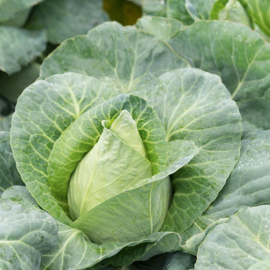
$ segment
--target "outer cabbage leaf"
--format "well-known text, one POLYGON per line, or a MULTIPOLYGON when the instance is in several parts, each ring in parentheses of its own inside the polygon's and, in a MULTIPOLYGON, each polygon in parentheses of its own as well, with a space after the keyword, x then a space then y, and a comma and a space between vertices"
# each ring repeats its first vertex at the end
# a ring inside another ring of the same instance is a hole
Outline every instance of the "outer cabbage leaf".
POLYGON ((22 29, 12 27, 4 26, 0 26, 0 70, 4 71, 10 75, 19 71, 20 71, 22 66, 25 66, 39 55, 45 50, 46 46, 46 35, 44 31, 32 32, 22 29))
POLYGON ((270 136, 270 132, 258 130, 246 135, 242 141, 241 154, 239 161, 227 181, 225 186, 215 201, 210 206, 207 210, 199 219, 195 221, 194 225, 190 228, 182 235, 183 241, 187 240, 185 249, 192 253, 196 254, 198 247, 211 229, 219 223, 225 222, 227 218, 231 216, 244 207, 262 205, 270 203, 269 193, 270 187, 270 136))
POLYGON ((35 209, 40 210, 39 206, 36 203, 36 202, 30 194, 28 190, 23 186, 21 186, 15 185, 11 187, 7 189, 6 189, 2 195, 2 199, 7 199, 12 201, 12 202, 20 204, 28 208, 29 209, 35 209))
POLYGON ((56 221, 51 218, 47 213, 39 209, 37 205, 35 205, 30 195, 24 187, 11 187, 12 191, 8 190, 4 192, 3 197, 0 201, 0 265, 1 269, 39 269, 41 260, 41 254, 43 254, 56 246, 56 239, 58 230, 56 221))
POLYGON ((11 186, 16 185, 23 185, 23 183, 19 174, 16 168, 15 160, 14 160, 10 145, 10 137, 9 132, 4 131, 0 131, 0 193, 1 193, 6 189, 11 186))
POLYGON ((270 188, 269 180, 270 178, 270 131, 264 131, 258 130, 245 136, 242 142, 240 159, 227 182, 226 185, 219 195, 218 199, 210 206, 206 213, 209 215, 217 215, 221 217, 229 216, 237 212, 241 208, 248 206, 256 206, 270 203, 270 199, 268 195, 270 188))
POLYGON ((45 59, 41 68, 41 77, 45 78, 54 74, 60 74, 69 71, 86 74, 103 80, 118 88, 125 93, 130 92, 135 88, 143 85, 167 71, 174 69, 188 66, 187 62, 173 52, 167 45, 150 35, 141 32, 132 27, 124 27, 119 24, 115 23, 105 23, 90 31, 87 36, 80 36, 66 41, 49 56, 45 59))
POLYGON ((168 42, 176 52, 187 60, 193 66, 212 73, 218 74, 227 88, 232 93, 232 98, 236 101, 241 113, 243 120, 248 122, 261 129, 270 129, 270 115, 269 87, 270 79, 270 61, 268 56, 270 52, 270 45, 264 41, 260 35, 243 25, 229 22, 206 21, 202 21, 196 23, 189 27, 180 31, 168 42))
POLYGON ((239 270, 246 269, 261 269, 266 262, 270 260, 269 240, 270 232, 270 206, 264 206, 244 209, 236 215, 232 217, 225 223, 217 226, 210 232, 200 247, 198 253, 197 262, 195 266, 195 270, 229 269, 239 270))
MULTIPOLYGON (((257 89, 260 82, 260 88, 266 84, 268 76, 264 77, 263 69, 259 67, 257 61, 261 60, 262 57, 266 57, 269 47, 259 35, 242 24, 235 24, 230 22, 208 21, 203 21, 196 23, 189 27, 178 32, 169 43, 178 53, 186 58, 192 66, 220 75, 223 82, 231 93, 233 98, 237 101, 246 97, 259 96, 256 92, 251 89, 256 83, 257 89), (200 43, 197 42, 200 38, 200 43)), ((260 65, 267 69, 269 64, 267 60, 262 64, 260 61, 260 65)))
POLYGON ((43 255, 41 265, 43 269, 53 269, 62 270, 70 268, 73 269, 84 269, 88 268, 93 269, 104 269, 100 267, 103 265, 115 263, 116 266, 119 262, 122 265, 130 265, 134 260, 138 259, 141 255, 155 247, 157 249, 155 254, 177 250, 181 249, 179 235, 171 232, 158 232, 133 242, 121 243, 106 243, 99 246, 90 242, 84 234, 79 230, 75 229, 63 224, 59 223, 58 246, 43 255), (114 256, 118 253, 117 257, 114 256))
POLYGON ((27 28, 36 30, 41 29, 46 29, 48 34, 48 38, 51 43, 56 44, 60 43, 66 39, 77 35, 86 34, 89 30, 109 19, 107 15, 102 8, 102 0, 75 0, 46 0, 41 4, 36 7, 31 15, 27 24, 27 28))
POLYGON ((196 69, 181 69, 166 73, 158 78, 155 82, 152 82, 144 88, 140 88, 134 93, 145 98, 158 114, 162 122, 166 132, 167 140, 172 141, 179 139, 184 139, 193 141, 199 148, 199 154, 187 165, 171 177, 174 193, 174 197, 165 223, 162 229, 180 232, 185 231, 206 209, 212 201, 214 201, 232 170, 238 159, 240 150, 241 127, 240 124, 241 118, 236 104, 231 100, 230 95, 218 76, 206 73, 196 69))

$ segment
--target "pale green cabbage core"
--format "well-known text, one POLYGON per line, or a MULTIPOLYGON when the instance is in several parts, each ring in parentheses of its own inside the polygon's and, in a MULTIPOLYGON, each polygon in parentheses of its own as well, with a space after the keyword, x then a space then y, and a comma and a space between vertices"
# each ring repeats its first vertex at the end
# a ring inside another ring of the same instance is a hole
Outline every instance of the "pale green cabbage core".
POLYGON ((123 192, 143 179, 150 178, 152 175, 151 163, 146 157, 146 153, 143 142, 137 129, 136 123, 127 111, 122 111, 116 119, 111 123, 103 121, 104 130, 100 138, 91 151, 81 160, 71 178, 68 191, 68 201, 71 218, 75 220, 98 205, 123 192))

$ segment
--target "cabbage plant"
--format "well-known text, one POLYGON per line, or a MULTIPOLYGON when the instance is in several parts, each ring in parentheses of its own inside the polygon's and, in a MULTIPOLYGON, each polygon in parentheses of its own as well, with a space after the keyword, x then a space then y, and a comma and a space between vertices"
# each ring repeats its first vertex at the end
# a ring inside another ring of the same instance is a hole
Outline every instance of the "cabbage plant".
MULTIPOLYGON (((48 245, 40 261, 40 269, 102 269, 103 265, 128 266, 135 261, 146 261, 158 254, 173 252, 167 256, 168 262, 188 268, 193 268, 193 256, 178 252, 183 251, 199 256, 194 269, 215 269, 222 264, 226 270, 237 264, 245 269, 267 264, 269 259, 263 247, 269 240, 267 231, 269 211, 267 206, 240 210, 249 206, 255 206, 267 203, 269 152, 268 76, 269 65, 267 60, 269 46, 259 35, 245 26, 228 22, 199 22, 187 28, 177 21, 172 19, 145 17, 134 27, 123 27, 116 23, 106 23, 92 30, 86 35, 68 39, 45 60, 41 68, 40 79, 27 88, 20 97, 12 120, 11 137, 11 146, 18 170, 27 188, 5 190, 2 199, 10 199, 10 193, 24 196, 21 200, 29 211, 39 206, 58 222, 57 244, 50 240, 55 237, 55 227, 47 238, 48 245), (253 245, 257 240, 262 256, 254 259, 241 260, 247 253, 245 248, 253 245), (236 242, 239 249, 232 255, 223 249, 224 258, 220 258, 219 238, 231 249, 236 242), (228 240, 234 227, 238 227, 233 241, 228 240), (188 264, 179 263, 187 256, 188 264), (245 236, 249 235, 247 244, 243 246, 245 236), (258 231, 265 237, 254 237, 258 231), (265 68, 258 69, 259 62, 265 68), (226 255, 231 259, 224 262, 226 255), (210 251, 216 255, 211 258, 210 251)), ((56 225, 46 214, 41 219, 56 225)), ((37 244, 36 250, 41 257, 42 251, 37 244)))

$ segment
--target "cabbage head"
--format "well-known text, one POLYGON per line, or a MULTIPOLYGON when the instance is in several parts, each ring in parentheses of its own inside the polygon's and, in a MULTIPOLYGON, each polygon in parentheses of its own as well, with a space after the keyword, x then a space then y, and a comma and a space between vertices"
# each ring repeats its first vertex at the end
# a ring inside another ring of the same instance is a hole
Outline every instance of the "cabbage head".
MULTIPOLYGON (((107 241, 131 241, 150 234, 159 230, 164 222, 169 205, 171 190, 171 184, 168 176, 162 180, 143 191, 139 191, 142 201, 151 200, 145 204, 146 209, 139 212, 135 209, 140 209, 138 200, 129 201, 128 208, 124 211, 122 216, 111 215, 113 212, 109 210, 106 214, 106 218, 98 217, 93 225, 91 221, 91 215, 92 211, 97 212, 106 206, 110 209, 112 201, 111 198, 115 201, 119 194, 134 188, 141 180, 151 178, 153 174, 151 162, 147 159, 147 154, 137 128, 136 123, 132 118, 128 111, 123 110, 115 120, 101 122, 104 128, 99 140, 95 145, 78 164, 70 180, 68 192, 68 200, 70 216, 75 221, 74 226, 82 229, 94 242, 101 243, 107 241)), ((114 204, 115 211, 121 211, 121 203, 126 201, 122 199, 119 204, 114 204)))

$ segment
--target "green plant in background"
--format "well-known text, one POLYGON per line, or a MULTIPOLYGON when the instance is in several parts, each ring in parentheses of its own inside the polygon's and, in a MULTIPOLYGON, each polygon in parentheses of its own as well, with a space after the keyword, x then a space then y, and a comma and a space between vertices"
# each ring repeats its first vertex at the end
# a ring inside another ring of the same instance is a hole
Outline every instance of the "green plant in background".
MULTIPOLYGON (((109 18, 102 9, 102 1, 90 1, 85 5, 77 1, 71 1, 65 0, 58 3, 49 1, 37 1, 29 0, 25 1, 9 0, 3 0, 0 4, 0 45, 1 49, 0 58, 0 76, 1 86, 0 93, 2 97, 10 102, 15 103, 22 90, 38 78, 40 64, 33 61, 44 52, 48 41, 57 44, 61 43, 64 39, 80 34, 85 34, 90 29, 109 18), (88 17, 89 21, 81 18, 88 17), (29 29, 34 30, 38 31, 29 31, 29 29)), ((4 109, 4 105, 1 106, 0 112, 4 109)), ((8 114, 7 109, 4 114, 8 114)))
POLYGON ((147 15, 159 16, 177 19, 185 25, 190 25, 197 21, 204 20, 227 20, 242 23, 259 32, 268 42, 270 38, 270 23, 269 16, 270 4, 268 0, 210 0, 206 1, 200 0, 169 0, 165 1, 155 0, 142 0, 144 12, 147 15))
POLYGON ((108 20, 110 15, 111 19, 120 21, 123 25, 130 24, 134 24, 141 15, 141 8, 129 1, 119 0, 114 2, 110 1, 94 0, 85 1, 63 0, 59 1, 41 0, 36 1, 30 0, 25 1, 11 0, 3 0, 0 4, 0 80, 1 83, 0 92, 1 97, 0 110, 1 115, 7 115, 12 111, 18 97, 24 89, 32 83, 38 78, 39 74, 40 65, 45 57, 63 41, 68 38, 81 34, 85 34, 94 27, 108 20), (5 103, 12 103, 11 107, 5 103), (103 10, 103 6, 108 13, 103 10))

